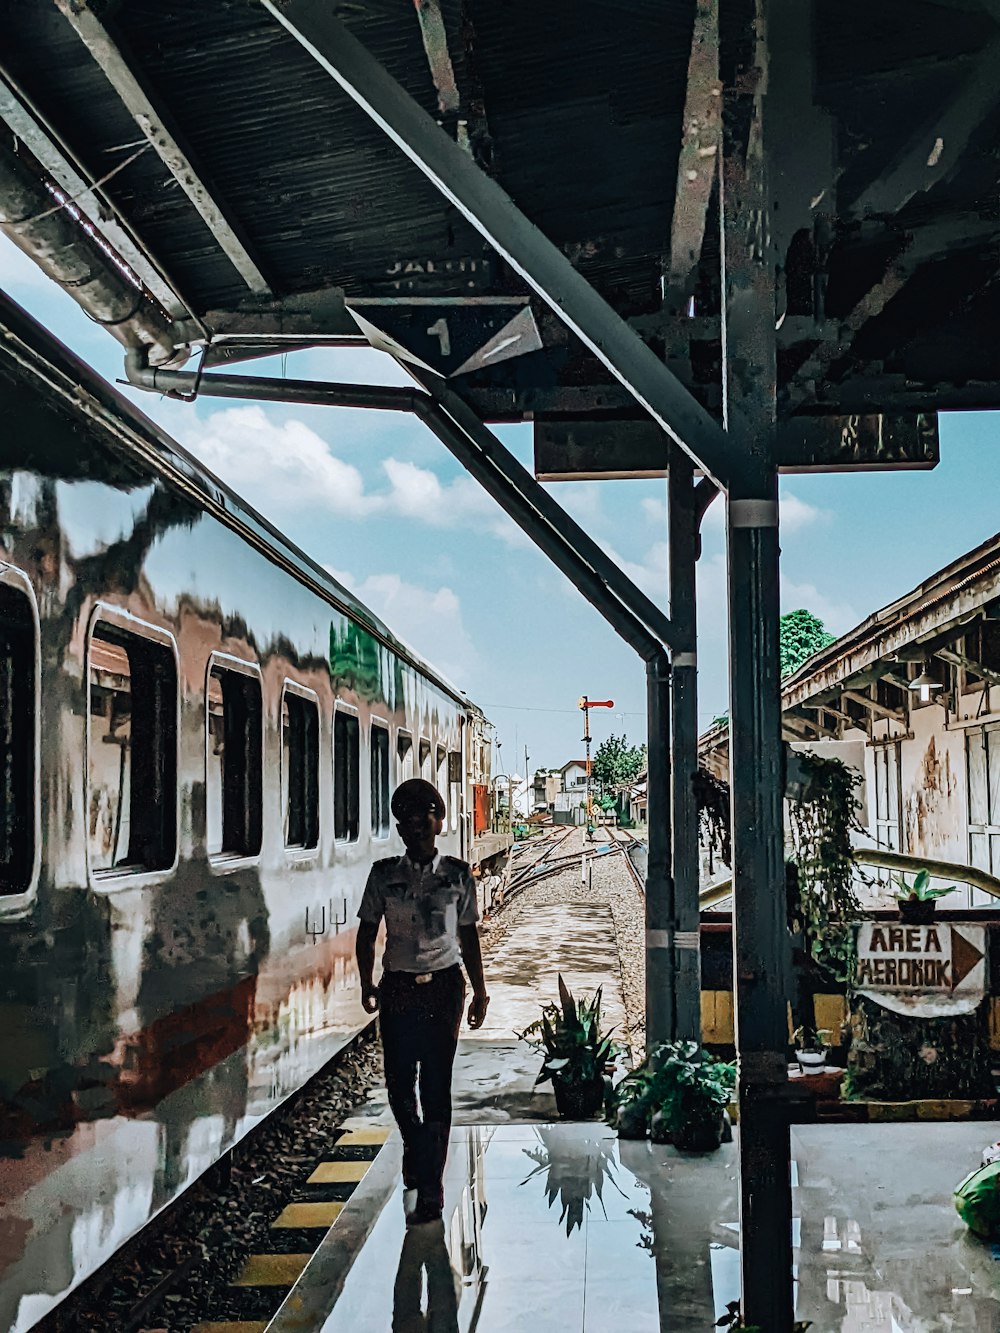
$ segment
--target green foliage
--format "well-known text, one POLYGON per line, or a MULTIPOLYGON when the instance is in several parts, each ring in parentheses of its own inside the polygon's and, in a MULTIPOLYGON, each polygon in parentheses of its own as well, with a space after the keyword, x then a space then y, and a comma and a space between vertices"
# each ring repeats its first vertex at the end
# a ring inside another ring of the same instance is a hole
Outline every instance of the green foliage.
POLYGON ((792 1035, 795 1049, 808 1053, 813 1052, 821 1053, 825 1052, 831 1035, 831 1030, 825 1029, 817 1029, 806 1024, 795 1029, 792 1035))
POLYGON ((790 926, 806 935, 813 959, 841 983, 850 976, 853 947, 851 925, 863 912, 854 885, 855 869, 850 838, 852 828, 856 828, 859 803, 854 790, 861 778, 838 759, 802 752, 796 756, 799 773, 798 792, 788 803, 792 858, 798 873, 798 901, 792 906, 790 926))
POLYGON ((736 1076, 735 1064, 721 1061, 704 1050, 695 1042, 680 1041, 658 1045, 652 1049, 644 1062, 619 1082, 614 1091, 611 1108, 611 1124, 616 1123, 620 1109, 623 1118, 644 1118, 648 1130, 654 1115, 659 1113, 668 1133, 675 1133, 684 1123, 704 1119, 726 1108, 732 1099, 736 1076))
POLYGON ((612 735, 598 745, 592 764, 592 775, 595 781, 604 787, 618 787, 633 781, 646 764, 646 745, 630 746, 626 736, 619 737, 612 735))
POLYGON ((780 669, 782 678, 791 674, 809 658, 834 641, 835 637, 826 630, 821 620, 805 609, 798 609, 780 616, 780 669))
POLYGON ((598 988, 591 998, 575 1000, 559 974, 558 981, 560 1004, 547 1003, 542 1006, 542 1016, 518 1035, 543 1054, 543 1064, 535 1085, 550 1079, 569 1084, 585 1084, 604 1076, 607 1064, 618 1050, 612 1039, 613 1031, 601 1033, 601 1011, 602 988, 598 988))
POLYGON ((903 874, 891 876, 900 890, 894 895, 898 901, 907 901, 916 902, 933 901, 957 890, 957 886, 953 885, 942 888, 930 887, 930 872, 924 869, 919 871, 912 882, 908 882, 903 874))

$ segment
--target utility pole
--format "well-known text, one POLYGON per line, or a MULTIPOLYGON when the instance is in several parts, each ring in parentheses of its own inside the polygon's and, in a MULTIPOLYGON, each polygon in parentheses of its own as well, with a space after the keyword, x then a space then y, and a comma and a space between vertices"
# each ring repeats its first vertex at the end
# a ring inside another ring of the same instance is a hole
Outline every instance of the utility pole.
POLYGON ((532 813, 530 794, 532 790, 532 785, 529 778, 529 773, 528 769, 529 759, 528 747, 525 744, 524 751, 524 766, 526 789, 526 817, 532 813))
POLYGON ((613 708, 614 704, 613 700, 601 701, 590 701, 588 696, 584 695, 578 701, 578 707, 583 711, 585 720, 585 734, 583 738, 586 747, 585 760, 586 786, 586 839, 592 841, 594 829, 592 814, 591 781, 591 739, 589 723, 589 710, 596 707, 613 708))

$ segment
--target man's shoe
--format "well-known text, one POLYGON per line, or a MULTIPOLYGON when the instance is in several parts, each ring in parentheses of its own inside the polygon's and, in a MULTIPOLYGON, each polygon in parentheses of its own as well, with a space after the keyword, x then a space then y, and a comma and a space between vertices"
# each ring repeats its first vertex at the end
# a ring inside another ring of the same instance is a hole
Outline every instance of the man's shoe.
POLYGON ((406 1227, 412 1227, 442 1221, 442 1208, 434 1203, 419 1202, 414 1209, 406 1218, 406 1227))

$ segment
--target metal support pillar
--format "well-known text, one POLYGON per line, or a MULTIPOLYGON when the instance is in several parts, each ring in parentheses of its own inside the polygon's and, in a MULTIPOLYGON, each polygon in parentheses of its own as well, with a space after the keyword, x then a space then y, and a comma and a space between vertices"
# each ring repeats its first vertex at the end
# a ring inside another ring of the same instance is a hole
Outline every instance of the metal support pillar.
POLYGON ((769 52, 767 34, 769 0, 734 0, 745 20, 742 38, 731 45, 724 70, 724 148, 722 168, 724 412, 741 463, 727 497, 730 642, 730 728, 734 917, 734 981, 740 1112, 741 1307, 744 1321, 776 1333, 792 1333, 793 1305, 785 963, 787 950, 783 842, 783 758, 780 711, 778 506, 776 465, 776 269, 764 146, 769 52))
POLYGON ((684 1040, 701 1041, 698 809, 693 781, 697 768, 698 719, 697 706, 696 607, 695 565, 698 546, 698 519, 691 463, 677 448, 671 450, 668 478, 670 614, 676 638, 671 661, 671 831, 672 879, 674 903, 673 930, 676 1038, 684 1040))
POLYGON ((645 980, 647 1049, 676 1038, 676 1024, 674 930, 674 889, 671 871, 671 791, 670 732, 671 666, 666 654, 662 653, 647 661, 647 827, 648 849, 645 894, 645 980))

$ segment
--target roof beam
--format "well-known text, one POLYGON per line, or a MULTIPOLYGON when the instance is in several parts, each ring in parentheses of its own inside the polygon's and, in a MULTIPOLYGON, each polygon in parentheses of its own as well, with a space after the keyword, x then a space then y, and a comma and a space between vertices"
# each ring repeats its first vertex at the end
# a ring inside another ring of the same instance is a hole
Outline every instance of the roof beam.
POLYGON ((821 721, 804 718, 788 713, 782 713, 782 727, 791 728, 796 734, 796 740, 813 739, 806 734, 810 731, 814 733, 817 739, 838 739, 840 733, 826 726, 821 721))
POLYGON ((870 214, 895 215, 914 195, 927 191, 953 173, 974 132, 1000 101, 1000 79, 996 76, 1000 58, 1000 37, 996 37, 980 52, 968 79, 946 107, 937 110, 911 136, 903 150, 850 205, 850 211, 858 215, 870 214))
POLYGON ((231 222, 177 140, 166 127, 163 114, 141 84, 121 50, 84 0, 55 0, 59 9, 90 53, 171 174, 183 190, 225 254, 251 291, 266 295, 270 290, 269 285, 231 222))
POLYGON ((0 69, 0 116, 20 142, 25 145, 42 168, 73 203, 80 215, 134 273, 173 319, 191 318, 191 308, 172 281, 149 258, 136 234, 129 228, 103 188, 95 182, 92 175, 58 136, 6 70, 0 69))
POLYGON ((841 697, 864 707, 875 716, 906 723, 906 714, 900 710, 884 705, 874 698, 855 690, 844 689, 841 693, 841 697))
POLYGON ((673 317, 683 317, 693 292, 704 239, 708 209, 718 166, 718 147, 721 130, 722 92, 719 70, 719 27, 718 0, 698 0, 694 19, 671 230, 670 259, 665 306, 673 317))
POLYGON ((723 488, 746 451, 728 437, 719 425, 557 247, 530 222, 496 181, 486 175, 466 152, 454 142, 341 23, 326 0, 260 0, 263 5, 510 264, 632 393, 668 434, 723 488))
POLYGON ((934 656, 951 665, 961 667, 993 685, 1000 685, 1000 673, 972 659, 965 655, 946 648, 936 650, 934 656))

